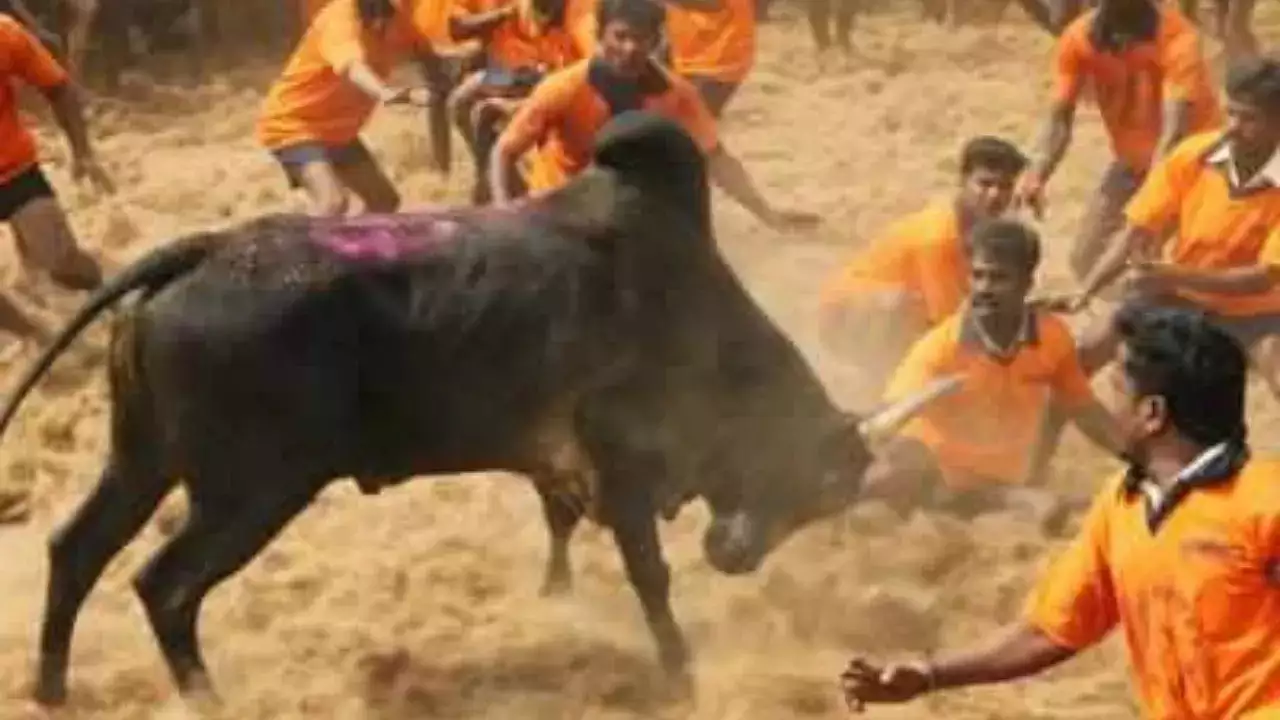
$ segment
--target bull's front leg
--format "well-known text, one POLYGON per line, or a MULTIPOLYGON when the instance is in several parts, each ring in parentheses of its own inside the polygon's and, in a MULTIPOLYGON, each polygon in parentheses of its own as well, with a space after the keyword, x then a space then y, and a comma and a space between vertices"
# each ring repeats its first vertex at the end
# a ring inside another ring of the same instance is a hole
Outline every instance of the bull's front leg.
POLYGON ((685 638, 672 613, 670 602, 670 570, 663 556, 657 529, 656 506, 647 486, 634 486, 624 481, 621 486, 607 478, 602 478, 609 523, 621 554, 628 579, 638 596, 649 628, 656 642, 663 669, 672 677, 684 683, 688 683, 689 650, 685 638))

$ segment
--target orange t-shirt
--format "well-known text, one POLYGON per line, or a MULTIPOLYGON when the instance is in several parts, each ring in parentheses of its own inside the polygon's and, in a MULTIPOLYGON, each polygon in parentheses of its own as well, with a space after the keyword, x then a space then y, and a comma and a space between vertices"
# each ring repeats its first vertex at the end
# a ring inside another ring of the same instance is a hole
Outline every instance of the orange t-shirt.
MULTIPOLYGON (((1280 187, 1234 192, 1225 169, 1210 163, 1209 158, 1223 143, 1223 133, 1212 131, 1187 138, 1154 167, 1125 210, 1128 223, 1158 238, 1173 229, 1173 238, 1164 247, 1165 259, 1178 265, 1205 270, 1219 270, 1263 264, 1280 266, 1280 187)), ((1280 312, 1280 288, 1244 296, 1184 291, 1178 293, 1214 312, 1226 316, 1244 316, 1280 312)))
POLYGON ((923 309, 929 325, 935 325, 958 310, 967 296, 969 284, 968 262, 960 238, 959 220, 953 200, 937 202, 892 225, 884 236, 862 250, 825 285, 822 305, 842 304, 866 293, 888 290, 905 292, 914 297, 923 309))
POLYGON ((408 55, 425 37, 413 26, 410 15, 398 13, 380 36, 366 29, 360 23, 355 0, 331 0, 312 21, 286 65, 281 76, 267 93, 257 124, 257 138, 263 146, 274 149, 304 142, 319 142, 331 145, 345 144, 355 139, 377 105, 377 101, 339 75, 350 63, 363 59, 380 77, 387 78, 395 64, 408 55))
POLYGON ((12 17, 0 13, 0 183, 7 182, 37 163, 37 148, 33 136, 21 122, 15 88, 12 81, 16 79, 40 88, 49 88, 66 82, 69 76, 37 39, 12 17))
POLYGON ((1048 313, 1031 313, 1021 347, 1010 361, 1001 361, 985 351, 969 320, 967 306, 932 329, 915 342, 894 373, 883 398, 888 402, 895 402, 941 378, 960 372, 965 378, 959 390, 929 406, 906 425, 899 434, 918 440, 933 452, 947 486, 963 491, 986 481, 1016 483, 1022 480, 1050 400, 1070 411, 1096 401, 1077 356, 1076 345, 1068 327, 1060 318, 1048 313))
MULTIPOLYGON (((500 23, 487 38, 486 49, 490 64, 510 70, 525 67, 545 66, 550 69, 557 69, 581 58, 578 51, 578 44, 568 24, 569 15, 566 7, 565 26, 540 26, 530 17, 521 13, 500 23)), ((489 12, 509 4, 509 0, 455 0, 453 16, 466 16, 489 12)))
POLYGON ((571 36, 578 58, 590 58, 596 50, 598 30, 596 15, 599 0, 566 0, 565 15, 565 27, 571 36))
MULTIPOLYGON (((590 161, 596 134, 611 118, 610 107, 591 83, 590 59, 580 61, 546 77, 517 111, 498 141, 498 150, 511 157, 518 157, 537 147, 527 181, 531 191, 545 191, 562 185, 585 168, 590 161)), ((680 123, 704 152, 710 154, 719 146, 715 122, 695 88, 688 81, 657 67, 668 87, 663 92, 646 96, 641 107, 680 123)))
POLYGON ((710 11, 699 11, 672 4, 667 5, 666 29, 671 48, 673 70, 686 77, 697 76, 728 83, 741 83, 753 67, 756 51, 756 9, 754 0, 720 0, 721 8, 710 11))
POLYGON ((1091 81, 1097 104, 1117 158, 1140 176, 1148 169, 1157 151, 1161 137, 1165 101, 1177 99, 1192 103, 1188 135, 1209 130, 1223 124, 1223 116, 1210 70, 1201 51, 1199 36, 1194 26, 1172 6, 1163 3, 1159 8, 1159 26, 1154 40, 1131 46, 1119 54, 1101 52, 1093 46, 1089 33, 1097 10, 1090 10, 1067 26, 1058 41, 1055 55, 1054 102, 1075 103, 1087 81, 1091 81))
POLYGON ((412 22, 415 27, 431 44, 435 51, 457 51, 478 46, 477 40, 458 41, 453 38, 450 28, 450 19, 453 15, 455 0, 416 0, 412 9, 412 22))
POLYGON ((1280 491, 1280 461, 1256 459, 1246 463, 1236 477, 1191 489, 1152 532, 1148 527, 1143 493, 1126 489, 1124 476, 1108 484, 1096 497, 1078 536, 1050 565, 1028 600, 1025 613, 1028 621, 1062 647, 1080 651, 1103 640, 1118 624, 1123 630, 1134 680, 1147 718, 1154 720, 1272 718, 1280 716, 1280 491))

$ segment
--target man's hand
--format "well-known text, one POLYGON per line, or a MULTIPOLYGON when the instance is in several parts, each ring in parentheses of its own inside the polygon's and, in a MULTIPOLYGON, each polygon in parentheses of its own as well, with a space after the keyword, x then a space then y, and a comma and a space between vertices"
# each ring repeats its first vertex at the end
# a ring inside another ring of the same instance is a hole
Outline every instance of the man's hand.
POLYGON ((1133 262, 1129 265, 1128 286, 1131 292, 1140 296, 1157 296, 1171 293, 1177 288, 1179 279, 1177 268, 1173 263, 1142 260, 1133 262))
POLYGON ((932 674, 928 666, 922 663, 902 664, 893 664, 882 667, 874 666, 862 657, 854 657, 841 676, 841 683, 847 706, 851 712, 862 713, 867 703, 904 703, 919 697, 932 689, 933 681, 932 674))
POLYGON ((767 224, 772 228, 779 230, 811 230, 820 226, 822 219, 820 215, 806 211, 792 210, 774 210, 767 216, 767 224))
POLYGON ((1029 300, 1028 304, 1035 309, 1058 313, 1074 314, 1087 309, 1091 299, 1083 293, 1065 293, 1063 294, 1053 294, 1036 297, 1029 300))
POLYGON ((115 187, 109 176, 96 158, 91 155, 81 155, 73 158, 71 171, 73 179, 81 182, 87 178, 97 190, 109 194, 114 193, 115 187))
POLYGON ((1015 208, 1029 208, 1036 220, 1042 220, 1045 206, 1044 195, 1044 180, 1036 170, 1028 170, 1021 175, 1015 188, 1013 202, 1015 208))
POLYGON ((428 107, 432 96, 431 89, 423 87, 408 87, 394 89, 383 97, 382 103, 389 106, 404 105, 416 107, 428 107))

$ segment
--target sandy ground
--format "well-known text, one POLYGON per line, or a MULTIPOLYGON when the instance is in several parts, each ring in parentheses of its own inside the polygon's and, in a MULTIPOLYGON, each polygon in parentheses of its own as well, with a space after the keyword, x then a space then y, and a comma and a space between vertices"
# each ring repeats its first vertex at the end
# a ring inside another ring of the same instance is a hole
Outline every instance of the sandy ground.
MULTIPOLYGON (((543 601, 536 595, 547 544, 533 492, 512 477, 470 477, 414 483, 369 499, 337 485, 250 566, 213 593, 204 608, 202 634, 211 669, 228 703, 223 718, 465 718, 832 718, 844 715, 835 679, 850 651, 917 652, 974 640, 1015 615, 1041 564, 1075 526, 1051 534, 1030 519, 995 513, 968 524, 919 514, 903 524, 868 506, 803 532, 749 579, 719 577, 700 560, 697 543, 706 514, 694 506, 662 530, 674 576, 673 603, 697 653, 697 706, 665 704, 656 698, 652 646, 608 535, 591 527, 575 539, 576 593, 563 601, 543 601)), ((997 133, 1029 145, 1039 134, 1050 42, 1013 14, 1001 28, 944 29, 919 25, 913 8, 865 19, 857 32, 858 56, 843 70, 820 75, 794 11, 763 28, 759 67, 723 123, 727 140, 776 199, 822 211, 830 224, 817 238, 770 234, 720 195, 716 207, 719 240, 762 303, 795 336, 842 399, 862 402, 855 380, 815 342, 816 288, 841 257, 890 220, 952 187, 957 149, 972 134, 997 133)), ((292 205, 280 173, 252 143, 251 125, 273 65, 229 72, 201 89, 135 88, 129 104, 103 103, 95 109, 95 135, 122 190, 110 201, 71 184, 62 140, 44 131, 42 151, 79 234, 117 263, 180 233, 292 205)), ((26 703, 46 570, 44 538, 85 493, 98 470, 106 427, 100 358, 105 332, 96 327, 27 404, 5 441, 0 490, 30 497, 30 520, 0 527, 0 719, 35 717, 26 703)), ((180 708, 128 581, 159 538, 153 527, 115 560, 81 615, 72 666, 70 706, 57 716, 127 720, 180 717, 180 708)), ((1019 718, 1115 718, 1135 715, 1122 654, 1114 640, 1040 679, 1003 687, 948 693, 904 709, 876 711, 880 717, 1019 718)), ((455 176, 446 182, 425 168, 422 120, 409 112, 382 112, 366 134, 411 204, 461 199, 469 176, 459 148, 455 176)), ((1062 282, 1065 245, 1107 153, 1095 116, 1084 111, 1075 147, 1051 188, 1046 283, 1062 282)), ((1110 468, 1072 435, 1056 462, 1054 487, 1070 498, 1086 499, 1110 468)), ((1257 390, 1252 406, 1256 434, 1280 431, 1276 407, 1257 390)), ((1280 37, 1280 7, 1264 3, 1258 28, 1272 47, 1280 37)), ((30 354, 9 352, 0 363, 0 383, 11 386, 30 354)), ((20 272, 8 243, 3 243, 3 279, 16 284, 20 272)), ((73 300, 55 297, 49 312, 67 312, 73 300)))

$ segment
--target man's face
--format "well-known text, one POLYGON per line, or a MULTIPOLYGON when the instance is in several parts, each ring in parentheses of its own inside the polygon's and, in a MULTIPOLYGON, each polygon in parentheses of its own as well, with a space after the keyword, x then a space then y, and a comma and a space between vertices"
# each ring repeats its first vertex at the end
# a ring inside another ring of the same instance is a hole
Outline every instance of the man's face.
POLYGON ((962 179, 961 196, 961 203, 972 216, 974 220, 979 220, 998 217, 1008 209, 1012 199, 1016 179, 1013 174, 979 166, 974 168, 962 179))
POLYGON ((657 41, 656 34, 645 32, 622 19, 614 19, 609 21, 603 29, 600 39, 600 53, 603 60, 621 77, 632 79, 638 78, 644 71, 657 41))
POLYGON ((1025 268, 1016 266, 1002 258, 995 258, 980 252, 970 258, 971 307, 976 317, 1010 317, 1024 312, 1026 297, 1031 285, 1031 277, 1025 268))
POLYGON ((1269 113, 1257 105, 1228 97, 1227 110, 1228 119, 1227 136, 1234 152, 1239 155, 1257 157, 1270 156, 1280 144, 1280 118, 1274 113, 1269 113))

